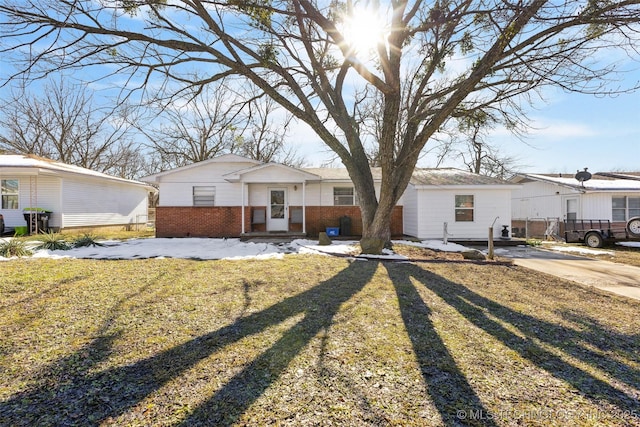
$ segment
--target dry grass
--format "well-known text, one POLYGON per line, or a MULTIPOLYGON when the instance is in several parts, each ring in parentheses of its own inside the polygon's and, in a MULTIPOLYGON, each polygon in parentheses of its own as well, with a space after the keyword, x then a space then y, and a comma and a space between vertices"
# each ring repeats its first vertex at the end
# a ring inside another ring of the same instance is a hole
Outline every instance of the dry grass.
POLYGON ((238 261, 145 260, 119 261, 21 259, 0 264, 0 425, 254 425, 386 425, 411 426, 440 425, 579 425, 640 425, 639 403, 640 393, 640 303, 515 267, 455 261, 415 264, 369 262, 318 256, 287 256, 284 260, 238 261))
POLYGON ((630 265, 640 267, 640 248, 636 247, 628 247, 616 245, 617 246, 607 247, 603 249, 609 252, 613 252, 613 255, 604 254, 600 255, 585 255, 588 257, 598 259, 606 260, 618 263, 630 265))
MULTIPOLYGON (((606 246, 600 249, 594 249, 592 250, 584 245, 577 243, 572 244, 558 243, 561 247, 570 248, 575 248, 575 252, 568 252, 572 255, 580 256, 594 259, 603 260, 634 266, 640 267, 640 247, 630 247, 618 245, 606 246), (594 252, 582 251, 584 249, 588 249, 594 252)), ((553 250, 553 247, 557 245, 555 244, 541 246, 545 249, 553 250)))

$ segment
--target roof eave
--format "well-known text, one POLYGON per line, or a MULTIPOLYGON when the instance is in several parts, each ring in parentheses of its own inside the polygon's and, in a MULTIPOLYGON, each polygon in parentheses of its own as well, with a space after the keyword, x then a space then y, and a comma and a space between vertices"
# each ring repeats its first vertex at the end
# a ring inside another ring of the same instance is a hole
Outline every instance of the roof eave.
POLYGON ((476 189, 491 190, 495 189, 506 190, 513 190, 522 188, 522 185, 512 184, 448 184, 444 185, 424 184, 413 184, 416 189, 432 189, 459 190, 476 189))

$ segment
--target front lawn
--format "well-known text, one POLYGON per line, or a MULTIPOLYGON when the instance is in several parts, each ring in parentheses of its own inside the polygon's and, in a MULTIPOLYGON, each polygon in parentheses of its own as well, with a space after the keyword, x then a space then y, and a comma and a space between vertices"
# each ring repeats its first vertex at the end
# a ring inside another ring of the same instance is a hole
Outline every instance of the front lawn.
POLYGON ((588 257, 598 259, 606 260, 614 262, 633 266, 640 267, 640 247, 632 247, 617 245, 610 247, 605 247, 603 251, 613 253, 613 255, 608 254, 600 255, 587 255, 588 257))
POLYGON ((166 259, 123 261, 24 259, 2 262, 0 272, 0 425, 161 425, 165 426, 220 425, 350 425, 444 426, 579 425, 640 425, 640 303, 501 263, 481 264, 450 260, 416 264, 362 261, 311 255, 287 255, 283 260, 205 261, 166 259))

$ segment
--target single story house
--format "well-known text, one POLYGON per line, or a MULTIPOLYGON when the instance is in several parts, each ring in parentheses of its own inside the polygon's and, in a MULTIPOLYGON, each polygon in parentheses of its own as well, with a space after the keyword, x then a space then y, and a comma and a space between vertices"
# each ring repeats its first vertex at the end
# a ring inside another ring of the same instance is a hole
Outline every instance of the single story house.
MULTIPOLYGON (((275 163, 264 163, 230 154, 144 177, 143 181, 152 183, 159 188, 159 200, 156 210, 156 237, 230 237, 247 236, 265 233, 283 233, 316 236, 328 227, 342 227, 341 235, 358 236, 362 233, 360 209, 352 181, 345 168, 295 168, 275 163)), ((445 229, 451 239, 486 239, 489 227, 496 221, 498 225, 511 223, 511 191, 519 185, 454 169, 417 169, 407 189, 392 214, 391 225, 392 236, 410 235, 419 238, 443 238, 445 229)), ((381 176, 381 169, 373 168, 372 172, 379 192, 381 176)), ((500 227, 495 227, 496 238, 501 235, 500 227)))
POLYGON ((83 168, 28 155, 0 155, 0 168, 1 198, 0 211, 7 229, 16 227, 27 226, 31 231, 35 231, 32 222, 33 216, 29 215, 29 223, 23 214, 38 211, 48 211, 48 228, 55 230, 123 226, 130 227, 138 223, 146 225, 147 221, 149 193, 156 192, 154 188, 144 183, 112 176, 83 168))
POLYGON ((511 181, 522 186, 512 192, 512 229, 515 234, 529 237, 562 236, 564 232, 562 225, 564 221, 577 219, 608 220, 613 227, 623 227, 630 218, 640 216, 640 173, 627 173, 597 172, 585 181, 580 181, 572 174, 517 174, 511 181))

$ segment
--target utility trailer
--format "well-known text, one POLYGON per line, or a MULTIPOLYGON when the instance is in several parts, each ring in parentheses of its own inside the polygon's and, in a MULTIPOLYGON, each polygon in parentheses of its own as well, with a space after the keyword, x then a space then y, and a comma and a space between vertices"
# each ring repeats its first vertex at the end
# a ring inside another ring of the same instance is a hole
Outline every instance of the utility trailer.
POLYGON ((625 226, 612 227, 610 220, 596 220, 584 219, 568 220, 564 221, 564 227, 565 241, 568 243, 584 243, 587 247, 598 248, 621 241, 640 241, 640 217, 635 217, 628 220, 625 226))

